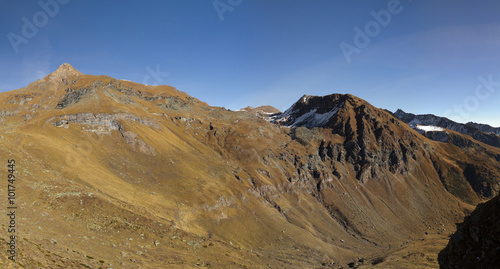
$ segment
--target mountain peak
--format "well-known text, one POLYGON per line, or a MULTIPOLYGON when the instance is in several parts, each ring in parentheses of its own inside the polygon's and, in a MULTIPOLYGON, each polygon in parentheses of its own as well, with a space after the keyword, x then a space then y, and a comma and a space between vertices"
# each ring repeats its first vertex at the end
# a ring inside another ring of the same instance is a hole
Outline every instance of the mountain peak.
POLYGON ((308 100, 311 96, 311 95, 304 94, 299 100, 298 102, 305 104, 306 104, 308 100))
POLYGON ((336 93, 324 96, 304 95, 286 111, 274 117, 275 122, 285 126, 294 127, 298 127, 303 126, 308 128, 319 127, 326 127, 331 120, 342 107, 349 106, 356 104, 360 105, 367 102, 350 94, 343 94, 336 93))
POLYGON ((70 77, 83 75, 82 73, 77 70, 71 65, 68 63, 63 63, 63 64, 59 66, 57 70, 47 76, 46 78, 53 81, 63 81, 70 77))
POLYGON ((67 63, 64 63, 60 65, 56 71, 51 74, 53 75, 55 74, 58 75, 68 76, 73 75, 82 75, 82 73, 75 69, 71 64, 67 63))

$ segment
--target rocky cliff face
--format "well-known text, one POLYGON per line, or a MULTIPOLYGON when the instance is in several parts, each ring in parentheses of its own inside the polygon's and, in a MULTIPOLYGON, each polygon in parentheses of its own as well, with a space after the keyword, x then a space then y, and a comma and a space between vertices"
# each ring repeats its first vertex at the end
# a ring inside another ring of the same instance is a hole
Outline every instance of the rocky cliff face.
MULTIPOLYGON (((437 171, 442 181, 451 192, 463 197, 470 202, 474 200, 473 196, 464 195, 470 187, 483 197, 490 198, 500 190, 498 182, 499 175, 494 171, 495 176, 477 168, 474 161, 467 164, 462 162, 455 168, 446 168, 445 172, 435 159, 435 149, 419 136, 417 132, 413 132, 407 125, 394 118, 390 113, 372 106, 365 101, 351 95, 334 94, 327 96, 304 96, 285 112, 274 116, 275 123, 293 128, 292 137, 303 144, 309 144, 316 140, 321 140, 319 150, 321 160, 328 162, 334 160, 343 164, 352 164, 357 179, 361 182, 365 182, 371 179, 380 179, 388 171, 397 174, 407 175, 415 165, 423 164, 429 159, 433 160, 433 170, 437 171), (342 139, 335 141, 323 140, 313 135, 315 128, 327 129, 342 139), (477 178, 482 178, 481 186, 475 183, 477 178), (453 188, 451 182, 458 183, 453 188), (302 128, 297 126, 304 126, 309 128, 302 128), (493 181, 488 180, 495 177, 493 181)), ((473 140, 455 132, 431 131, 423 133, 434 141, 446 141, 461 148, 465 151, 487 151, 492 159, 496 159, 496 153, 491 152, 473 140)), ((441 122, 443 126, 458 129, 462 128, 455 123, 443 118, 436 120, 432 117, 419 118, 422 124, 432 125, 441 122)), ((399 111, 399 115, 405 120, 415 121, 414 115, 403 114, 399 111)))
POLYGON ((478 205, 476 209, 466 218, 463 223, 458 224, 456 232, 452 235, 446 248, 439 253, 439 263, 442 268, 497 268, 500 264, 500 195, 485 203, 478 205))
MULTIPOLYGON (((356 177, 363 182, 384 171, 400 172, 406 169, 409 161, 416 158, 417 143, 419 143, 415 134, 408 130, 400 127, 400 123, 385 112, 375 108, 359 98, 349 95, 336 94, 322 97, 314 96, 304 96, 288 110, 276 118, 275 122, 281 125, 293 127, 303 126, 309 129, 316 127, 327 129, 342 138, 342 143, 333 143, 333 141, 322 141, 319 151, 323 161, 328 160, 352 164, 356 172, 356 177)), ((312 139, 300 133, 308 133, 303 129, 295 129, 294 134, 295 138, 306 143, 311 143, 312 139)))

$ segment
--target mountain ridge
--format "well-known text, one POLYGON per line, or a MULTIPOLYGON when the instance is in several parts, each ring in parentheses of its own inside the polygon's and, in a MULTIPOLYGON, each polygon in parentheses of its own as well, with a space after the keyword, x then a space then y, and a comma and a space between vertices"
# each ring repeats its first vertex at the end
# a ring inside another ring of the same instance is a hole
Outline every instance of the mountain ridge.
MULTIPOLYGON (((411 125, 437 126, 452 130, 465 135, 470 135, 473 139, 498 148, 500 147, 500 128, 495 128, 486 124, 466 123, 467 124, 458 123, 444 117, 441 117, 430 114, 416 115, 415 114, 407 113, 400 109, 399 109, 393 114, 398 118, 411 125)), ((438 139, 443 140, 448 138, 442 136, 432 136, 438 139)))

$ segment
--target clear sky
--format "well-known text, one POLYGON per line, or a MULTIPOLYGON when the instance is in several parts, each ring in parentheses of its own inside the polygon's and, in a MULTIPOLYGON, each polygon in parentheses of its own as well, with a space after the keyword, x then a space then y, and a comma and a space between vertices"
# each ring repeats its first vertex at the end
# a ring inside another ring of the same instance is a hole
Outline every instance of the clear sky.
POLYGON ((380 1, 316 0, 227 0, 97 1, 57 0, 23 1, 0 0, 0 91, 7 91, 23 87, 55 70, 61 63, 68 62, 84 74, 106 75, 152 85, 163 84, 171 85, 211 105, 221 106, 235 110, 247 106, 272 105, 284 111, 304 94, 323 95, 334 93, 351 93, 368 101, 376 106, 394 111, 398 108, 417 114, 430 113, 449 117, 460 122, 474 121, 500 126, 500 1, 443 0, 439 1, 395 0, 380 1))

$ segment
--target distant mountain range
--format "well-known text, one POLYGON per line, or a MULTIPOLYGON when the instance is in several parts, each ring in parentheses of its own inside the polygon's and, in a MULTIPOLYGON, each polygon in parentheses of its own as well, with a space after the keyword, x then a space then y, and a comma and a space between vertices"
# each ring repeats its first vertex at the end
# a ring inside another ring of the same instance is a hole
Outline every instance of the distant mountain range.
POLYGON ((444 134, 429 133, 428 131, 442 131, 444 130, 429 129, 424 126, 433 126, 440 127, 455 131, 470 136, 474 139, 483 143, 500 148, 500 128, 496 128, 489 125, 471 122, 464 124, 458 123, 444 117, 441 117, 430 114, 417 115, 409 113, 407 113, 400 109, 398 109, 393 115, 407 123, 415 129, 422 130, 422 133, 432 139, 440 141, 447 141, 449 137, 444 134))
POLYGON ((267 119, 273 115, 280 113, 281 113, 281 111, 271 106, 267 105, 263 106, 260 106, 255 108, 250 106, 240 109, 239 111, 249 112, 254 114, 258 117, 267 119))

